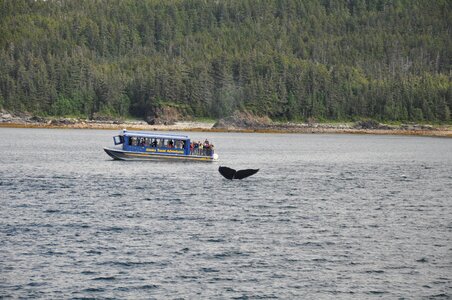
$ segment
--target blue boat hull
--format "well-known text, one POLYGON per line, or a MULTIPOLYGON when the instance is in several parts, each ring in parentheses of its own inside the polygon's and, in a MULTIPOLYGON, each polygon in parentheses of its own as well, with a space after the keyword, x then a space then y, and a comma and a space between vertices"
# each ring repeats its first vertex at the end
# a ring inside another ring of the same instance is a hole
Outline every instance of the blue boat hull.
POLYGON ((151 153, 145 152, 134 152, 117 149, 104 148, 104 151, 111 157, 116 160, 179 160, 202 161, 213 161, 217 160, 214 157, 208 156, 189 155, 175 154, 151 153))

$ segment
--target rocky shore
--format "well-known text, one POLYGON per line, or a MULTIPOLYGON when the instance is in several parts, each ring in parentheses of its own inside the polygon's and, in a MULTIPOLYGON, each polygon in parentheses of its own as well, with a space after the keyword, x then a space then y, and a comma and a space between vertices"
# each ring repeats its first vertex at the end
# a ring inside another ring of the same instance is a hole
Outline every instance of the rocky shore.
POLYGON ((249 132, 272 133, 331 133, 354 134, 372 134, 405 135, 433 136, 444 137, 452 137, 452 126, 448 125, 436 125, 438 126, 409 123, 411 124, 392 125, 382 124, 372 120, 367 120, 350 123, 321 123, 312 121, 304 123, 282 122, 275 122, 266 117, 259 117, 247 112, 236 112, 232 116, 221 119, 215 123, 211 122, 180 121, 166 122, 148 122, 140 120, 123 120, 93 119, 95 120, 72 118, 47 118, 35 116, 28 114, 15 114, 1 110, 0 115, 0 127, 29 128, 64 128, 87 129, 116 129, 143 130, 170 131, 201 131, 224 132, 249 132))
POLYGON ((188 130, 197 130, 202 131, 212 129, 214 122, 195 122, 189 121, 155 122, 153 119, 152 122, 141 120, 132 120, 110 119, 101 118, 91 119, 69 118, 59 118, 51 117, 47 118, 35 116, 28 114, 15 114, 3 111, 0 111, 0 127, 34 128, 63 128, 86 129, 122 129, 126 128, 130 130, 160 130, 165 131, 188 130))
POLYGON ((246 112, 236 112, 230 117, 219 120, 213 127, 213 129, 221 129, 231 131, 240 131, 271 132, 300 133, 333 133, 356 134, 374 134, 405 135, 435 136, 444 137, 452 137, 452 126, 444 125, 438 126, 409 123, 411 124, 392 125, 384 124, 371 120, 365 120, 349 123, 321 123, 313 121, 305 123, 281 122, 274 122, 265 117, 258 117, 246 112))

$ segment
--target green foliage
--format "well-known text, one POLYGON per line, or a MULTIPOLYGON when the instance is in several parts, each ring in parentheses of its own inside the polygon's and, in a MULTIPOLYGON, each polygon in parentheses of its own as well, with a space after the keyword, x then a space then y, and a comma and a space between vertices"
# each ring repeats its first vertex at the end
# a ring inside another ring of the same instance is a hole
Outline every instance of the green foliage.
POLYGON ((78 103, 77 101, 72 99, 66 98, 63 96, 59 96, 57 100, 53 103, 51 107, 51 111, 52 115, 59 116, 74 115, 79 113, 78 103))
POLYGON ((421 121, 450 122, 452 105, 450 17, 452 1, 415 1, 275 0, 266 1, 250 0, 199 1, 191 0, 78 0, 0 0, 0 106, 9 110, 33 112, 37 114, 95 116, 93 115, 147 117, 156 106, 170 105, 193 117, 219 118, 244 109, 280 120, 351 120, 363 118, 391 121, 421 121))

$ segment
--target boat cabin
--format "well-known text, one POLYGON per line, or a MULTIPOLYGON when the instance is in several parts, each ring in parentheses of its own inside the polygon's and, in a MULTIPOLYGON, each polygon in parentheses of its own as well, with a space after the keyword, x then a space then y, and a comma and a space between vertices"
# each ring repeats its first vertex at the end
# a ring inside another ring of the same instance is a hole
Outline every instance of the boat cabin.
POLYGON ((171 153, 177 154, 190 155, 190 140, 188 136, 183 135, 161 134, 153 134, 142 132, 133 132, 124 130, 122 135, 115 136, 114 141, 115 145, 123 144, 122 149, 126 151, 137 152, 148 152, 171 153))

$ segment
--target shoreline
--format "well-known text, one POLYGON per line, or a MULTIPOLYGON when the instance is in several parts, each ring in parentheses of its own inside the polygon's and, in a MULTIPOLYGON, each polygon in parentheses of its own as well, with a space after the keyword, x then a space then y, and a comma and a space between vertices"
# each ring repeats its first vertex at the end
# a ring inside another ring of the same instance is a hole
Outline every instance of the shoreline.
POLYGON ((164 131, 207 132, 227 132, 250 133, 262 133, 285 134, 290 133, 313 134, 352 134, 375 135, 390 135, 413 136, 439 137, 452 138, 452 126, 441 126, 438 128, 403 128, 399 127, 379 129, 355 128, 351 126, 340 124, 335 125, 319 123, 313 124, 292 124, 288 125, 280 124, 276 124, 268 126, 259 126, 254 128, 229 127, 219 128, 213 127, 214 123, 192 122, 177 122, 172 125, 150 125, 144 122, 103 122, 99 121, 91 122, 86 122, 82 122, 53 124, 40 122, 0 122, 0 128, 32 128, 55 129, 87 129, 110 130, 120 130, 124 129, 131 130, 164 131))

